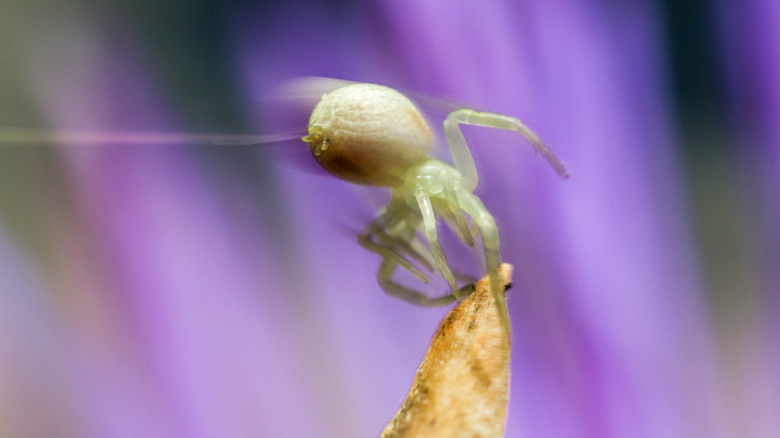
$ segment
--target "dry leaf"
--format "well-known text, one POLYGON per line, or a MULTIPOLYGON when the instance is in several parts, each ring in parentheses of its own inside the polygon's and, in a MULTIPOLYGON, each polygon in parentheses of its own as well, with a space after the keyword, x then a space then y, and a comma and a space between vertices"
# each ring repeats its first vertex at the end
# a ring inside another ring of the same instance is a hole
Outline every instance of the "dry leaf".
MULTIPOLYGON (((449 312, 441 322, 423 359, 407 396, 399 410, 381 434, 381 438, 414 437, 436 438, 469 437, 502 437, 504 430, 508 392, 508 374, 510 359, 510 348, 509 335, 502 327, 495 302, 491 294, 489 275, 478 282, 475 291, 449 312)), ((504 263, 498 270, 502 288, 506 291, 511 280, 512 266, 504 263)))

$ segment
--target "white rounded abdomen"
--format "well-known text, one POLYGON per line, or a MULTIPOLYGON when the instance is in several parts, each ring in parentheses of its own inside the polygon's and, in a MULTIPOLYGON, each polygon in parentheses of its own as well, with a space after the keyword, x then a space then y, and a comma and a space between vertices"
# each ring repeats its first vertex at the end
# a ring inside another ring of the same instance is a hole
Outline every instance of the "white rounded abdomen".
POLYGON ((424 161, 431 151, 433 140, 428 124, 413 103, 399 92, 387 87, 373 84, 357 83, 342 87, 324 95, 313 111, 309 121, 308 136, 304 138, 318 162, 330 173, 342 179, 359 184, 379 186, 396 186, 403 183, 404 175, 409 168, 424 161))

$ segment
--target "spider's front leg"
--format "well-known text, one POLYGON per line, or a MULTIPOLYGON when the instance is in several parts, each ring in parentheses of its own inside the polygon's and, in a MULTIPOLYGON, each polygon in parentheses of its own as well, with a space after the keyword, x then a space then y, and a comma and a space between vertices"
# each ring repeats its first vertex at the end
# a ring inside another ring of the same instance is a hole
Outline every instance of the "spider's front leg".
POLYGON ((462 189, 456 189, 457 198, 459 206, 470 216, 471 216, 479 228, 482 236, 487 271, 491 279, 491 290, 498 308, 500 317, 503 324, 507 331, 509 330, 509 322, 504 291, 500 289, 499 285, 498 270, 501 263, 499 251, 499 239, 497 227, 494 219, 481 201, 477 196, 466 190, 462 189))
POLYGON ((569 175, 559 158, 553 153, 534 131, 517 118, 501 114, 477 111, 469 109, 459 109, 450 113, 444 122, 444 132, 455 166, 459 170, 464 187, 469 191, 473 191, 477 187, 478 177, 475 164, 459 125, 465 124, 519 132, 537 151, 543 155, 550 165, 562 179, 567 179, 569 175))
POLYGON ((429 194, 421 187, 415 188, 415 196, 423 219, 424 233, 427 239, 435 261, 440 271, 450 286, 452 293, 459 302, 461 297, 460 290, 457 285, 454 274, 450 268, 438 238, 438 234, 436 226, 436 218, 434 209, 429 194))

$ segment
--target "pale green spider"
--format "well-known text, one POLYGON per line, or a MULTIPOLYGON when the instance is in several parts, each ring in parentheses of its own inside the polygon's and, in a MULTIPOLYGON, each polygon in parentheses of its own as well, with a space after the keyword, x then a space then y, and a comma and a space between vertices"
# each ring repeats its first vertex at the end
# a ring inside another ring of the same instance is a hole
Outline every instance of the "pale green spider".
MULTIPOLYGON (((563 165, 534 132, 519 120, 505 115, 461 109, 451 112, 444 122, 444 132, 455 167, 429 156, 433 143, 433 137, 427 123, 413 103, 400 93, 388 87, 372 84, 354 83, 324 94, 311 114, 307 135, 303 138, 322 167, 335 176, 356 184, 392 187, 391 201, 384 211, 359 234, 358 241, 363 247, 380 255, 382 259, 377 276, 380 286, 389 294, 421 306, 439 306, 458 300, 467 289, 461 290, 439 242, 437 230, 437 216, 444 218, 463 243, 472 247, 477 233, 481 232, 487 271, 495 277, 500 264, 498 231, 494 220, 479 198, 472 193, 477 186, 478 176, 473 159, 458 124, 467 124, 516 131, 523 135, 545 158, 562 179, 569 177, 563 165), (450 285, 451 295, 434 298, 395 282, 392 277, 397 267, 404 268, 426 283, 430 280, 411 260, 432 272, 434 265, 450 285), (423 245, 418 236, 420 229, 425 234, 430 251, 423 245), (472 218, 474 226, 468 226, 463 212, 472 218)), ((493 292, 503 324, 508 330, 508 318, 503 291, 498 290, 498 280, 494 277, 491 282, 495 285, 493 292)))
MULTIPOLYGON (((478 178, 475 165, 459 126, 465 124, 518 131, 539 151, 562 178, 569 177, 562 164, 533 131, 517 119, 505 115, 461 109, 451 112, 444 122, 444 132, 455 166, 430 157, 433 137, 427 123, 413 103, 399 92, 381 85, 345 82, 320 78, 294 83, 306 94, 306 87, 338 83, 343 86, 323 95, 311 114, 307 135, 303 138, 322 167, 335 176, 356 184, 392 187, 391 201, 384 211, 358 235, 358 241, 365 248, 383 257, 377 276, 379 284, 387 293, 421 306, 437 306, 451 303, 470 291, 470 285, 460 289, 439 242, 437 228, 437 216, 444 219, 463 243, 472 246, 476 235, 481 231, 487 270, 494 285, 499 284, 495 276, 500 264, 498 232, 493 218, 473 191, 477 187, 478 178), (429 271, 438 270, 449 284, 452 294, 434 298, 395 282, 392 276, 399 265, 427 284, 430 279, 412 260, 429 271), (428 248, 418 238, 421 229, 426 237, 428 248), (463 212, 472 219, 472 227, 467 224, 463 212)), ((83 131, 50 131, 1 128, 0 143, 58 144, 181 143, 251 144, 284 141, 286 137, 83 131)), ((503 323, 509 328, 504 295, 496 286, 493 292, 503 323)))

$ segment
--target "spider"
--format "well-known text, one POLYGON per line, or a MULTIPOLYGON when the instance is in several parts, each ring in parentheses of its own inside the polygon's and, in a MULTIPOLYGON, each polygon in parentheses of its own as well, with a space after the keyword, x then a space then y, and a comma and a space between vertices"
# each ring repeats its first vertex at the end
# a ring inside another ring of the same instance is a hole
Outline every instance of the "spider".
MULTIPOLYGON (((500 263, 498 231, 493 217, 474 193, 478 180, 476 166, 458 125, 467 124, 516 131, 544 156, 556 172, 564 179, 569 176, 560 161, 530 128, 517 119, 506 115, 463 109, 452 111, 444 120, 444 132, 453 160, 453 166, 430 156, 434 138, 425 119, 409 99, 394 89, 379 85, 328 80, 341 86, 323 95, 311 113, 307 135, 303 137, 319 164, 332 175, 355 184, 391 187, 391 202, 358 236, 359 245, 383 257, 377 275, 378 284, 389 294, 421 306, 437 306, 449 304, 470 292, 471 284, 459 289, 456 279, 464 278, 450 268, 438 238, 437 218, 442 218, 465 245, 472 246, 477 235, 481 233, 486 267, 491 276, 492 290, 502 322, 508 331, 508 316, 503 291, 498 290, 497 273, 500 263), (448 283, 451 293, 441 297, 432 297, 394 281, 393 276, 399 266, 427 284, 430 279, 417 265, 430 272, 438 271, 448 283), (418 235, 422 233, 428 242, 427 249, 418 235)), ((48 131, 0 128, 0 143, 76 143, 80 144, 153 143, 261 144, 288 140, 286 136, 254 136, 84 131, 48 131)), ((322 84, 322 79, 298 84, 322 84)))
POLYGON ((386 293, 421 306, 444 305, 460 299, 470 290, 459 288, 454 271, 450 267, 438 238, 437 217, 443 218, 463 244, 473 246, 477 235, 481 233, 487 271, 491 276, 492 290, 504 328, 509 329, 505 297, 499 289, 496 276, 500 263, 498 231, 493 217, 473 191, 477 187, 478 177, 474 162, 459 126, 465 124, 516 131, 544 156, 559 176, 565 179, 568 174, 561 162, 530 128, 517 119, 506 115, 463 109, 452 111, 444 120, 444 131, 454 166, 431 157, 433 137, 427 122, 409 99, 394 89, 376 84, 353 83, 324 94, 313 110, 309 121, 308 134, 302 138, 320 165, 332 175, 355 184, 388 187, 392 190, 390 203, 358 236, 358 244, 382 257, 377 276, 378 283, 386 293), (448 283, 452 293, 435 298, 394 281, 393 276, 399 266, 427 284, 430 278, 413 262, 432 272, 435 267, 448 283), (422 232, 428 244, 426 249, 419 236, 422 232), (471 227, 466 220, 466 215, 471 218, 471 227))

